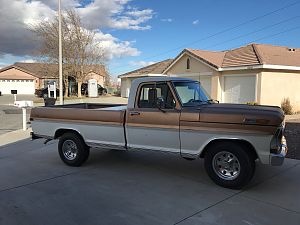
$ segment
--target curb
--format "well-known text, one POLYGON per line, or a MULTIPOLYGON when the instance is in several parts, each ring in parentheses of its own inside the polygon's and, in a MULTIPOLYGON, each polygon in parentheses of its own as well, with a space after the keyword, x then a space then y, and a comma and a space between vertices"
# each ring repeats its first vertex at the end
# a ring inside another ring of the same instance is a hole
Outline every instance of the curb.
POLYGON ((30 138, 30 132, 33 130, 30 128, 25 131, 21 130, 23 129, 17 130, 0 135, 0 146, 2 146, 16 142, 22 140, 29 138, 30 138))

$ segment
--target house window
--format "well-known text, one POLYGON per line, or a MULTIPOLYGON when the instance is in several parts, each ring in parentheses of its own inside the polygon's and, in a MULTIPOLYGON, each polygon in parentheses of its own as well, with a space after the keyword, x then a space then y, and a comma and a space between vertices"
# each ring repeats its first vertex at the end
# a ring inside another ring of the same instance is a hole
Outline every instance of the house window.
POLYGON ((190 60, 191 59, 187 58, 186 67, 187 70, 191 69, 190 68, 190 60))

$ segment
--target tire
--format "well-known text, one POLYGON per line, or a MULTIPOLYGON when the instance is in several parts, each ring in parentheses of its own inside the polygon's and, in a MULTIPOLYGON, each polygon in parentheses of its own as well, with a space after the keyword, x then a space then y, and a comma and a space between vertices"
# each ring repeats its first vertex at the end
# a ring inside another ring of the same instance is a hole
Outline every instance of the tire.
POLYGON ((88 159, 89 155, 89 148, 84 142, 81 136, 75 133, 73 133, 69 132, 62 135, 59 140, 58 147, 59 156, 64 163, 70 166, 78 167, 80 166, 88 159))
POLYGON ((248 150, 244 146, 237 143, 224 142, 222 143, 220 142, 210 147, 205 154, 204 159, 204 163, 206 171, 210 178, 217 184, 223 187, 227 188, 236 189, 240 189, 246 185, 252 178, 254 174, 255 170, 255 160, 248 150))

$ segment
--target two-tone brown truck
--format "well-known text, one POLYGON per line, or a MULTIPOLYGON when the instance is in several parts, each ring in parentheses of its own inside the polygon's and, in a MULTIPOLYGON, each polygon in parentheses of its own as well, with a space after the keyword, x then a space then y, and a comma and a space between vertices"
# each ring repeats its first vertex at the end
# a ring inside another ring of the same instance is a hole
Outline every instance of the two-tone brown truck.
POLYGON ((205 169, 213 181, 219 185, 230 188, 240 188, 249 182, 255 172, 255 161, 259 160, 263 164, 282 165, 287 150, 283 134, 284 128, 284 115, 282 110, 278 107, 235 104, 220 104, 216 101, 211 100, 202 87, 200 83, 189 79, 166 77, 149 77, 136 79, 133 81, 127 105, 87 104, 75 104, 33 108, 31 112, 32 138, 59 139, 58 151, 62 161, 71 166, 80 166, 87 160, 90 148, 113 149, 128 151, 142 149, 176 153, 181 157, 188 159, 204 158, 205 169))

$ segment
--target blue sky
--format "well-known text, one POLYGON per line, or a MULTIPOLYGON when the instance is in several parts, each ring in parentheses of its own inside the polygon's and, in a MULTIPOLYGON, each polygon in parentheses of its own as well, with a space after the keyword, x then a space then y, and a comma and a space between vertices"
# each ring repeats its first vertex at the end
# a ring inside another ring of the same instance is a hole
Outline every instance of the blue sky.
POLYGON ((152 20, 148 21, 152 28, 144 31, 130 31, 110 30, 109 32, 121 39, 128 39, 136 41, 134 46, 138 48, 141 52, 140 56, 130 57, 116 60, 112 60, 110 69, 112 73, 119 74, 138 67, 129 64, 128 61, 159 61, 168 58, 174 58, 184 47, 189 48, 213 50, 224 50, 233 48, 253 42, 290 46, 293 47, 300 47, 300 3, 277 12, 229 31, 201 41, 202 39, 218 32, 250 20, 257 17, 291 4, 296 1, 262 0, 243 1, 239 0, 205 0, 200 1, 194 0, 176 1, 166 0, 162 1, 158 0, 153 0, 149 1, 134 1, 134 4, 142 8, 150 8, 154 10, 155 14, 152 20), (292 29, 297 27, 297 29, 275 36, 273 35, 283 31, 292 29), (258 30, 261 31, 230 41, 230 40, 258 30))
MULTIPOLYGON (((289 0, 285 1, 273 0, 190 0, 181 1, 163 0, 146 0, 142 1, 134 0, 61 0, 64 8, 75 8, 81 16, 83 22, 93 29, 97 30, 97 40, 105 46, 110 59, 107 64, 110 72, 114 77, 118 75, 151 63, 160 61, 169 58, 173 58, 185 48, 212 50, 225 50, 235 48, 252 42, 287 46, 300 48, 300 0, 289 0)), ((30 40, 30 35, 27 26, 29 22, 36 22, 51 18, 57 11, 57 0, 12 0, 8 2, 4 0, 0 0, 1 5, 6 5, 6 9, 0 8, 0 67, 19 61, 25 61, 30 62, 35 60, 32 49, 36 48, 36 43, 30 40)))

